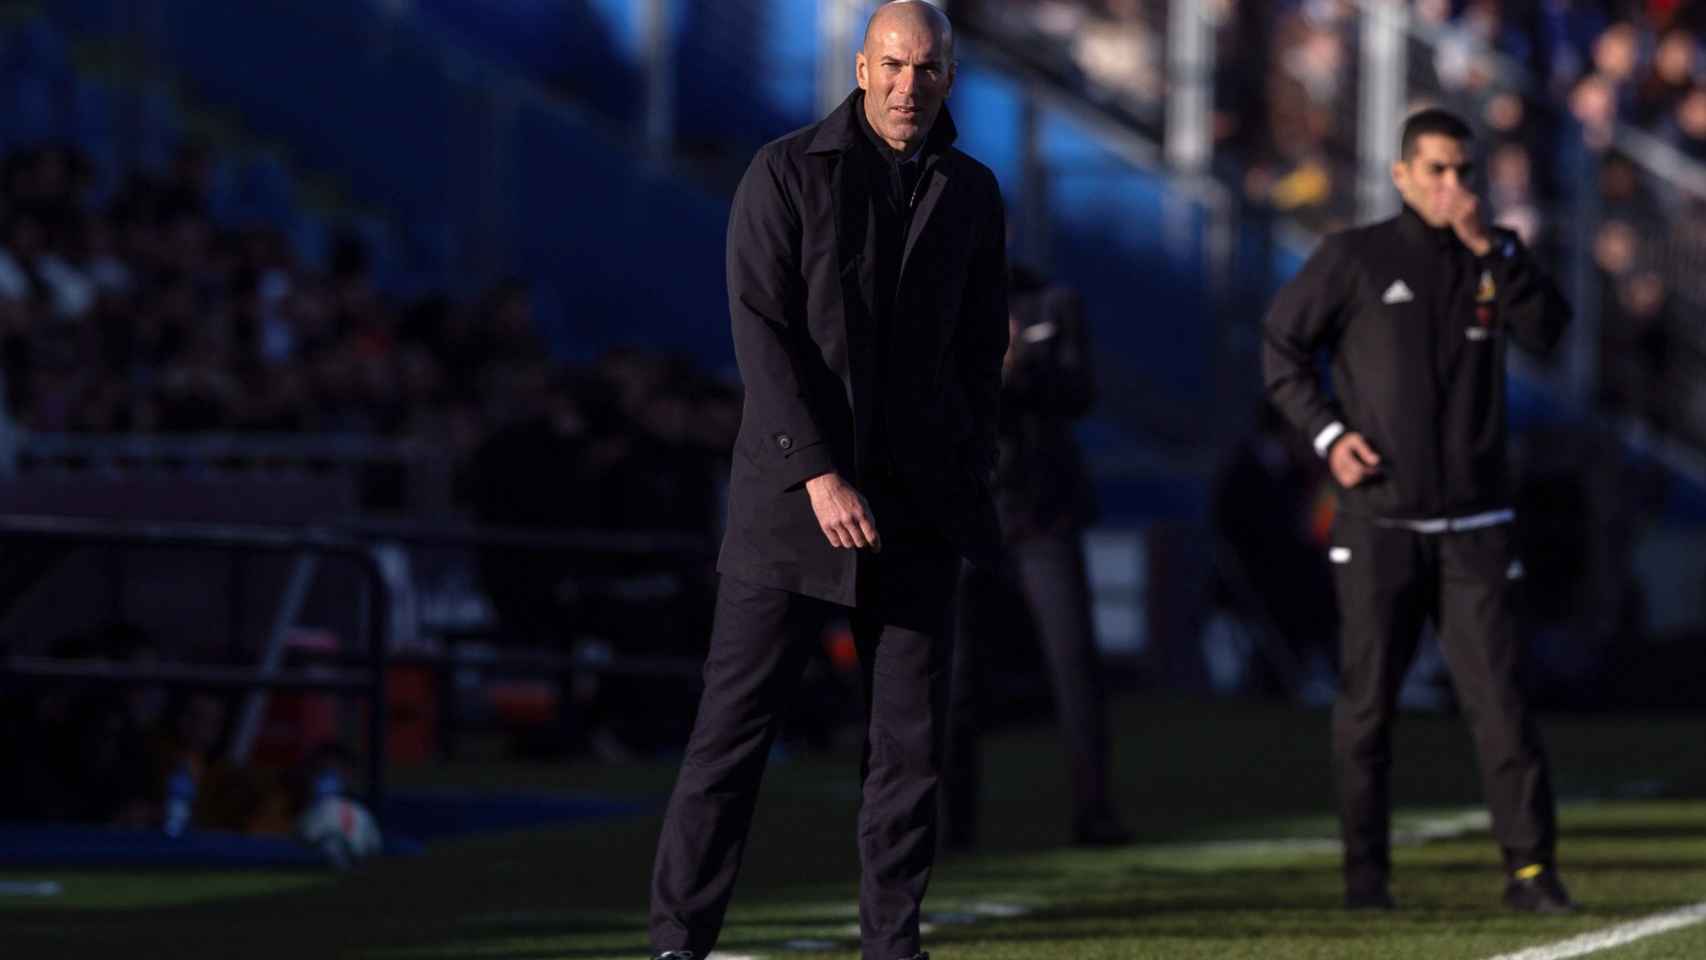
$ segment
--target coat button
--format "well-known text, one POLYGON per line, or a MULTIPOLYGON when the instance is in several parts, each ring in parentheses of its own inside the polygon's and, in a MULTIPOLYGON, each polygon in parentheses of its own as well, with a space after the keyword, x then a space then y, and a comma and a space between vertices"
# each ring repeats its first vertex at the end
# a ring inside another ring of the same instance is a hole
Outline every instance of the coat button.
POLYGON ((776 441, 779 447, 783 450, 789 450, 793 445, 792 438, 785 434, 777 434, 776 441))

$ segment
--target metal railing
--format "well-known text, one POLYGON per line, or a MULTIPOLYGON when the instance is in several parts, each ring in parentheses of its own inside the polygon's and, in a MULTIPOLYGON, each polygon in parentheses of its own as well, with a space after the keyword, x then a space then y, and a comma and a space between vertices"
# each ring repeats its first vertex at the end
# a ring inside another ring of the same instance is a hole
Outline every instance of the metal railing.
POLYGON ((391 666, 425 666, 437 672, 444 689, 440 715, 446 755, 459 726, 449 681, 456 670, 473 669, 496 675, 583 674, 688 679, 697 676, 700 658, 627 654, 585 649, 567 653, 530 649, 468 651, 464 644, 490 635, 488 628, 436 630, 438 643, 419 643, 423 627, 398 600, 397 573, 386 566, 385 552, 400 546, 462 550, 513 549, 636 559, 650 566, 708 565, 714 551, 702 536, 670 533, 540 532, 531 529, 453 525, 430 527, 406 523, 355 522, 302 529, 233 524, 127 523, 52 516, 0 515, 0 543, 47 542, 72 546, 239 550, 253 553, 340 557, 357 563, 367 592, 380 602, 364 604, 365 649, 361 656, 309 657, 303 666, 284 667, 283 631, 278 629, 254 667, 166 662, 139 664, 20 655, 0 657, 0 683, 138 685, 246 691, 250 696, 233 732, 233 753, 241 760, 265 706, 264 693, 276 690, 315 691, 360 699, 367 704, 367 797, 377 812, 384 801, 387 727, 386 675, 391 666))
MULTIPOLYGON (((557 650, 514 645, 513 627, 500 616, 498 620, 435 622, 423 614, 413 618, 408 631, 415 640, 392 652, 392 663, 433 669, 440 683, 438 748, 441 756, 452 757, 463 726, 462 711, 455 695, 457 674, 468 670, 485 677, 565 678, 579 675, 696 681, 702 665, 701 655, 625 650, 619 637, 595 644, 580 643, 583 633, 555 638, 557 650)), ((701 534, 660 531, 548 531, 491 525, 356 521, 335 528, 415 559, 444 550, 460 554, 512 551, 599 559, 601 567, 616 561, 623 574, 602 573, 597 584, 571 574, 589 592, 597 593, 645 571, 710 571, 717 545, 701 534)), ((600 634, 596 624, 582 624, 585 637, 600 634)))
MULTIPOLYGON (((385 799, 386 723, 386 675, 389 602, 370 603, 366 629, 366 668, 357 671, 287 670, 273 658, 251 669, 184 664, 137 665, 63 660, 39 657, 8 657, 0 661, 0 680, 12 682, 152 684, 259 691, 278 689, 316 690, 363 698, 367 704, 367 798, 376 811, 385 799)), ((135 546, 163 549, 233 549, 257 553, 339 557, 355 562, 370 593, 388 601, 391 588, 370 541, 326 531, 238 525, 129 523, 61 517, 0 515, 0 543, 46 542, 79 546, 135 546)), ((258 713, 252 698, 248 714, 258 713)))
POLYGON ((235 462, 266 464, 289 464, 334 463, 347 465, 420 462, 443 456, 441 447, 420 441, 359 434, 100 434, 44 432, 19 432, 14 456, 36 467, 59 465, 96 469, 153 464, 235 462))

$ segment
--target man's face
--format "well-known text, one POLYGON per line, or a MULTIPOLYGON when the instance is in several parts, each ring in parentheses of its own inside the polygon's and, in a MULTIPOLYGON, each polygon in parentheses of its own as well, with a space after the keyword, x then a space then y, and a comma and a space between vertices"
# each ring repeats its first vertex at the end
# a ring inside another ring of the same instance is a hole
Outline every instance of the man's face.
POLYGON ((1423 134, 1416 139, 1412 156, 1393 165, 1392 176, 1401 196, 1429 225, 1437 228, 1449 226, 1472 197, 1470 182, 1472 168, 1465 143, 1443 134, 1423 134))
POLYGON ((923 17, 899 14, 886 17, 871 33, 864 49, 855 56, 858 85, 866 92, 865 107, 867 118, 878 135, 899 152, 911 153, 923 144, 953 84, 954 68, 940 38, 923 17))

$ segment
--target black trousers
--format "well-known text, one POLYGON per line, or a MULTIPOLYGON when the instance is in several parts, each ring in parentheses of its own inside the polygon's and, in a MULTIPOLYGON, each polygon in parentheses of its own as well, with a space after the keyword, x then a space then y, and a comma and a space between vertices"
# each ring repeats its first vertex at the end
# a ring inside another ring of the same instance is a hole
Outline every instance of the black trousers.
POLYGON ((1552 862, 1556 840, 1555 805, 1544 748, 1517 682, 1520 645, 1514 628, 1511 599, 1513 582, 1520 574, 1509 524, 1462 532, 1424 534, 1343 515, 1335 528, 1333 560, 1341 615, 1341 687, 1333 711, 1334 758, 1344 846, 1345 879, 1348 889, 1364 890, 1385 884, 1389 871, 1391 729, 1398 689, 1416 650, 1424 620, 1432 620, 1474 742, 1495 836, 1509 867, 1552 862))
MULTIPOLYGON (((945 543, 923 532, 909 536, 887 520, 900 512, 871 497, 884 540, 882 554, 860 554, 860 602, 850 615, 862 672, 867 725, 861 767, 862 798, 856 831, 861 861, 860 922, 865 960, 899 960, 920 951, 920 911, 937 847, 938 783, 942 757, 951 652, 950 611, 959 558, 945 543)), ((654 869, 649 932, 656 950, 686 949, 704 957, 714 947, 735 885, 761 779, 780 716, 797 686, 828 603, 726 577, 720 583, 699 713, 665 817, 654 869)))
POLYGON ((1020 598, 1044 653, 1063 737, 1073 793, 1075 822, 1080 825, 1108 815, 1108 739, 1104 691, 1095 643, 1088 578, 1081 540, 1076 530, 1026 538, 1009 545, 1002 569, 986 570, 966 565, 962 573, 954 653, 945 798, 946 828, 951 841, 970 842, 976 835, 981 769, 979 743, 988 681, 981 652, 1014 636, 1011 600, 1020 598))

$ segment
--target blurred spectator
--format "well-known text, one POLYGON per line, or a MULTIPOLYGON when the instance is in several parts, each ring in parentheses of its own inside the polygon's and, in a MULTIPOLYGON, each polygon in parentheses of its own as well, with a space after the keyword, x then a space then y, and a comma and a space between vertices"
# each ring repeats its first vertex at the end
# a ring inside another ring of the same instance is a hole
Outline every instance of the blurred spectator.
POLYGON ((1611 145, 1617 114, 1616 93, 1612 84, 1604 78, 1596 74, 1581 79, 1569 96, 1569 108, 1575 118, 1582 126, 1584 140, 1592 149, 1601 150, 1611 145))
POLYGON ((605 505, 626 527, 711 532, 707 525, 716 507, 702 479, 732 447, 741 411, 736 393, 696 373, 686 358, 629 350, 616 350, 600 364, 600 376, 613 395, 617 411, 626 424, 627 450, 612 466, 605 505))
POLYGON ((1488 162, 1488 198, 1495 223, 1515 230, 1527 245, 1534 245, 1542 224, 1541 214, 1536 201, 1531 156, 1520 144, 1508 143, 1495 148, 1488 162))
MULTIPOLYGON (((540 530, 590 528, 599 524, 600 486, 615 460, 609 440, 613 426, 593 386, 563 379, 541 384, 526 413, 491 433, 473 454, 468 475, 468 498, 480 522, 496 526, 540 530)), ((566 642, 579 612, 565 580, 574 566, 572 559, 558 552, 494 547, 480 552, 481 580, 508 638, 530 646, 566 642)))
POLYGON ((1694 87, 1676 98, 1669 114, 1659 125, 1661 135, 1691 159, 1697 162, 1706 162, 1706 88, 1694 87))
MULTIPOLYGON (((434 441, 455 461, 471 457, 486 436, 535 416, 542 384, 571 374, 550 358, 527 286, 503 281, 471 305, 436 296, 403 306, 379 293, 366 245, 349 231, 335 234, 323 275, 304 268, 279 230, 264 226, 219 227, 206 214, 212 154, 194 144, 183 147, 164 176, 133 175, 103 209, 89 202, 88 164, 75 149, 54 145, 12 151, 0 165, 0 365, 11 415, 26 430, 100 433, 309 432, 405 437, 434 441)), ((715 514, 707 463, 727 452, 738 415, 738 397, 680 360, 632 351, 611 357, 601 372, 618 398, 600 450, 626 443, 625 452, 600 468, 612 481, 597 491, 588 514, 604 524, 697 529, 715 514)))
POLYGON ((1664 120, 1684 96, 1694 89, 1696 67, 1698 60, 1698 41, 1690 32, 1673 28, 1664 34, 1636 91, 1635 121, 1644 126, 1651 127, 1664 120))
POLYGON ((981 736, 1004 713, 994 680, 1015 646, 1025 646, 1032 636, 1044 653, 1070 774, 1075 843, 1113 846, 1131 840, 1109 799, 1110 757, 1102 667, 1097 646, 1082 532, 1096 519, 1097 499, 1072 427, 1095 402, 1091 339, 1079 294, 1017 264, 1009 272, 1009 341, 1003 364, 997 466, 992 487, 1003 538, 1001 564, 992 568, 965 566, 961 573, 942 795, 943 833, 949 846, 967 849, 976 842, 980 808, 981 736))
POLYGON ((226 697, 202 690, 186 690, 173 695, 166 710, 164 724, 153 742, 154 781, 150 793, 152 822, 174 837, 194 829, 281 834, 291 831, 295 815, 307 800, 298 782, 305 777, 301 772, 267 770, 232 762, 226 755, 231 729, 231 704, 226 697))
MULTIPOLYGON (((485 524, 536 531, 617 529, 699 534, 708 543, 714 539, 714 478, 724 471, 740 416, 739 394, 699 374, 682 358, 637 350, 611 352, 595 371, 570 373, 517 362, 502 405, 509 419, 488 434, 471 457, 464 487, 476 517, 485 524)), ((625 655, 680 654, 683 638, 702 635, 692 627, 709 613, 710 581, 682 571, 659 571, 655 563, 640 557, 633 566, 619 556, 590 556, 496 546, 480 551, 480 576, 506 641, 567 652, 580 637, 622 637, 625 655)), ((655 704, 656 680, 585 675, 565 685, 555 746, 573 751, 594 749, 609 757, 673 743, 682 733, 683 715, 655 704)))
POLYGON ((1592 61, 1595 73, 1606 81, 1615 95, 1619 111, 1633 104, 1634 82, 1641 37, 1632 23, 1620 22, 1609 27, 1596 38, 1593 46, 1592 61))
POLYGON ((1155 110, 1162 95, 1165 55, 1160 40, 1144 10, 1142 0, 1104 0, 1098 15, 1088 16, 1076 32, 1073 47, 1074 60, 1087 78, 1096 87, 1140 110, 1155 110))
POLYGON ((954 21, 1019 42, 1013 50, 1039 68, 1080 88, 1086 95, 1122 111, 1148 127, 1159 123, 1166 65, 1164 43, 1167 0, 1022 0, 1018 2, 994 2, 990 0, 958 0, 947 5, 954 21))

